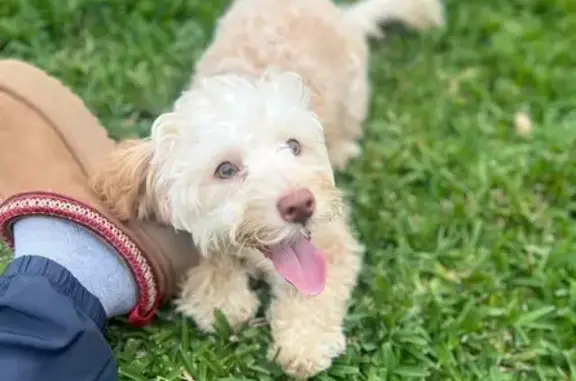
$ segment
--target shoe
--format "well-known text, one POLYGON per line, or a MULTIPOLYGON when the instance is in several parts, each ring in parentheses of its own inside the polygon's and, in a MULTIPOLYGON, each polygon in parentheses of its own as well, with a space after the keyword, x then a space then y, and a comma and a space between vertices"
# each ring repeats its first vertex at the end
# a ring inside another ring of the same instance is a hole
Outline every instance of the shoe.
POLYGON ((123 257, 133 273, 139 288, 139 300, 136 307, 129 313, 129 322, 136 326, 142 326, 150 323, 161 303, 173 297, 186 270, 198 262, 199 256, 189 233, 179 232, 170 227, 134 221, 118 221, 93 193, 88 182, 88 175, 115 146, 114 142, 80 99, 60 82, 37 68, 21 61, 11 60, 0 60, 0 186, 0 234, 5 243, 12 248, 14 244, 12 226, 17 219, 33 215, 49 215, 72 221, 88 229, 111 246, 123 257))

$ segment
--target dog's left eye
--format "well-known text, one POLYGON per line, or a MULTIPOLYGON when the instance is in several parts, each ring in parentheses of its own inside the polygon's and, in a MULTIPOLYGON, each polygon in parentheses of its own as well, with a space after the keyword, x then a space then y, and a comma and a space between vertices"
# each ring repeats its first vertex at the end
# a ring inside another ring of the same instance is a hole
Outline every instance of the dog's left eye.
POLYGON ((230 162, 222 162, 217 168, 215 172, 215 175, 220 178, 225 179, 230 178, 234 176, 238 173, 238 169, 235 165, 230 162))
POLYGON ((289 139, 287 142, 287 145, 291 151, 294 155, 299 155, 301 150, 301 148, 300 144, 297 140, 293 139, 289 139))

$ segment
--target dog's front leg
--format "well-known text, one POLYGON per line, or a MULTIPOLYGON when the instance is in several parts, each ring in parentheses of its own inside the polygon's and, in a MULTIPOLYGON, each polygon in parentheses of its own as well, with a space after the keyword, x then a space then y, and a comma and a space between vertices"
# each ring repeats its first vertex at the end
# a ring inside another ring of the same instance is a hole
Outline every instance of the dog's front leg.
POLYGON ((304 296, 289 284, 283 283, 273 286, 275 297, 269 312, 271 331, 274 342, 268 355, 275 359, 286 373, 297 378, 308 378, 328 368, 335 357, 343 353, 347 344, 343 332, 343 321, 347 311, 350 294, 356 283, 358 273, 360 269, 362 248, 353 237, 345 223, 341 221, 329 227, 317 229, 322 233, 314 234, 313 244, 326 254, 328 263, 327 269, 328 273, 326 288, 322 293, 316 296, 304 296))
POLYGON ((220 255, 208 258, 203 258, 199 265, 193 268, 188 272, 179 297, 176 303, 178 311, 193 318, 199 328, 207 332, 212 332, 214 329, 215 317, 214 313, 217 308, 225 315, 231 327, 236 330, 253 317, 257 311, 259 304, 259 298, 250 290, 248 275, 244 268, 233 258, 220 255))

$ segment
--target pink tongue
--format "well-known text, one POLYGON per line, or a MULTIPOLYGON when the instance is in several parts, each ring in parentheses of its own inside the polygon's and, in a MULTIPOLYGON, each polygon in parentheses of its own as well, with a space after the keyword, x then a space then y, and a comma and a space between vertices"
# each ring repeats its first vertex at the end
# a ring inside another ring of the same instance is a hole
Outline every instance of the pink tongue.
POLYGON ((289 282, 301 292, 308 295, 316 295, 323 291, 326 283, 326 261, 323 253, 316 248, 306 239, 302 236, 297 242, 291 245, 278 246, 273 248, 270 252, 270 257, 277 271, 289 282))

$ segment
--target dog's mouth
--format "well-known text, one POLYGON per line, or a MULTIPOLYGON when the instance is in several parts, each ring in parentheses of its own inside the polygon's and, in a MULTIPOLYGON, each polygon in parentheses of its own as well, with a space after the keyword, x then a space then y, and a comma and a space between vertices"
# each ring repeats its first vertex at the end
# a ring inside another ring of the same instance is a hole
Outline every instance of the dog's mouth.
POLYGON ((290 240, 263 248, 263 253, 272 261, 277 272, 287 281, 302 293, 306 295, 316 295, 322 292, 326 285, 326 260, 325 255, 310 242, 310 233, 307 229, 305 232, 300 232, 294 235, 290 240))

